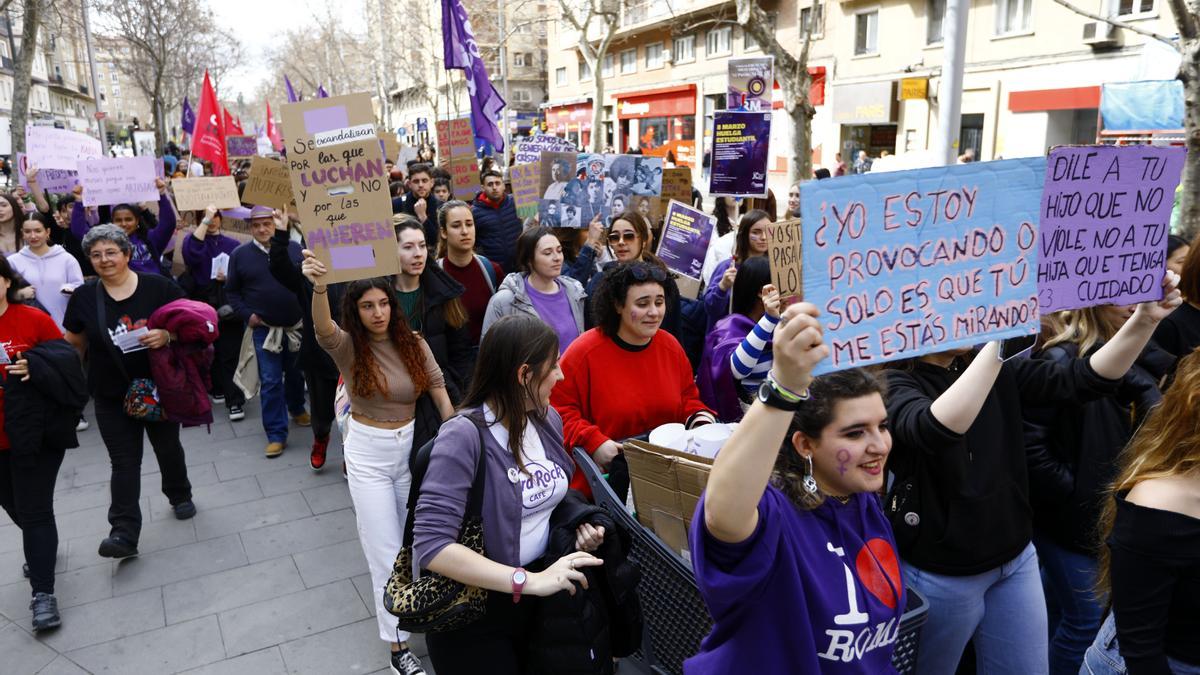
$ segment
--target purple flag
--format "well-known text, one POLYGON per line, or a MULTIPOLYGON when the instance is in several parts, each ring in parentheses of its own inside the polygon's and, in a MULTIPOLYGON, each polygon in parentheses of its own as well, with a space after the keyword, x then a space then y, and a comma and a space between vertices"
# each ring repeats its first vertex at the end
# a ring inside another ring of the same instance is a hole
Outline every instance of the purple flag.
POLYGON ((196 120, 195 113, 191 106, 186 95, 182 106, 181 125, 182 130, 189 134, 193 134, 196 120))
POLYGON ((483 141, 499 151, 504 150, 504 138, 495 120, 506 104, 491 82, 474 37, 469 18, 461 0, 442 0, 443 18, 444 56, 446 69, 464 69, 472 110, 471 120, 477 146, 483 141))
POLYGON ((284 75, 288 101, 290 103, 294 103, 299 101, 291 82, 287 75, 284 75))
POLYGON ((330 96, 323 87, 323 85, 318 84, 317 97, 320 98, 326 98, 330 96))

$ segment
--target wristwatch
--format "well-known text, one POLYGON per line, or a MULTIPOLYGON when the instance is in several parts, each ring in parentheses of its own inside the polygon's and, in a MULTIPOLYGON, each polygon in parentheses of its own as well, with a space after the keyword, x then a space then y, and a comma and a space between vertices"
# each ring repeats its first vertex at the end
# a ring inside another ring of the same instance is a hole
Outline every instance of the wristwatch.
POLYGON ((519 603, 524 585, 526 584, 528 577, 527 571, 521 567, 517 567, 513 573, 511 579, 513 600, 514 604, 519 603))

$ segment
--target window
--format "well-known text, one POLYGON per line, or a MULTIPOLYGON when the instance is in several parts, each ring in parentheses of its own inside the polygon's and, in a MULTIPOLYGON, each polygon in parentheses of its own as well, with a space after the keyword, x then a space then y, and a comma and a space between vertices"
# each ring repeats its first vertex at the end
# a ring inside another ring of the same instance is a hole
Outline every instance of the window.
POLYGON ((662 68, 664 65, 664 52, 662 43, 653 43, 645 46, 644 50, 645 56, 645 68, 648 70, 662 68))
POLYGON ((118 82, 118 75, 117 73, 114 69, 110 74, 111 78, 111 82, 116 83, 118 82))
POLYGON ((1032 0, 996 0, 996 35, 1003 35, 1027 32, 1031 29, 1031 18, 1032 0))
POLYGON ((878 53, 877 35, 878 31, 878 10, 868 11, 855 15, 855 55, 865 55, 878 53))
POLYGON ((556 85, 563 86, 567 84, 567 71, 566 67, 558 67, 555 72, 555 77, 556 85))
MULTIPOLYGON (((756 41, 749 32, 743 29, 743 51, 755 51, 760 49, 760 45, 756 41)), ((768 17, 768 23, 767 28, 769 33, 775 33, 775 15, 771 13, 768 17)))
POLYGON ((672 61, 677 64, 691 62, 695 60, 695 35, 678 37, 673 40, 672 53, 672 61))
POLYGON ((521 52, 513 52, 513 63, 514 67, 524 67, 527 65, 533 65, 527 63, 526 54, 521 52))
POLYGON ((946 0, 927 0, 926 26, 927 30, 926 41, 927 45, 939 44, 943 42, 943 30, 946 8, 946 0))
POLYGON ((614 56, 610 53, 606 53, 601 64, 601 75, 604 77, 611 77, 614 73, 614 56))
POLYGON ((824 12, 823 5, 817 5, 804 8, 800 10, 800 18, 799 22, 802 38, 804 32, 808 30, 809 25, 814 19, 813 15, 815 10, 815 23, 812 27, 812 35, 814 38, 819 37, 823 34, 824 20, 824 12))
POLYGON ((1153 12, 1154 8, 1154 0, 1117 0, 1117 16, 1130 16, 1140 14, 1148 14, 1153 12))
POLYGON ((731 51, 731 38, 732 28, 728 26, 711 30, 707 33, 706 40, 706 56, 729 54, 731 51))
POLYGON ((619 54, 620 60, 620 73, 623 74, 635 73, 637 69, 636 62, 636 48, 623 51, 619 54))
POLYGON ((529 91, 524 89, 515 89, 511 92, 514 102, 527 103, 531 101, 532 97, 529 91))
POLYGON ((578 63, 578 77, 579 81, 587 81, 592 79, 592 70, 588 63, 581 57, 578 63))

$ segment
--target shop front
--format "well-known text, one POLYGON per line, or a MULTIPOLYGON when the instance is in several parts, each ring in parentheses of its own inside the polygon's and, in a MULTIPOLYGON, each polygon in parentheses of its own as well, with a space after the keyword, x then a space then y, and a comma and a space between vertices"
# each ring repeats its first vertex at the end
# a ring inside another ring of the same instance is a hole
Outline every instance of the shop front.
POLYGON ((627 152, 636 149, 649 156, 665 157, 669 151, 674 155, 677 167, 695 167, 697 162, 696 153, 696 85, 683 85, 673 87, 616 95, 620 145, 619 152, 627 152))
POLYGON ((892 153, 896 151, 898 106, 894 80, 879 82, 839 85, 833 86, 832 107, 834 120, 840 127, 839 148, 846 166, 852 166, 859 151, 865 150, 870 158, 877 158, 885 151, 892 153))
POLYGON ((582 101, 548 106, 544 109, 545 119, 545 128, 548 133, 572 141, 579 147, 584 148, 589 146, 592 130, 592 106, 590 101, 582 101))

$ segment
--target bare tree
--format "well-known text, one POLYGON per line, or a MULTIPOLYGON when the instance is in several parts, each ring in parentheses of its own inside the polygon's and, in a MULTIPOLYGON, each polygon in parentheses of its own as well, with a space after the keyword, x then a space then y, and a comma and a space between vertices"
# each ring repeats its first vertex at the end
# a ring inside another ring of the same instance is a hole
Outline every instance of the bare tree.
POLYGON ((14 153, 25 151, 25 131, 29 115, 33 60, 35 55, 42 12, 48 0, 26 0, 23 4, 21 42, 15 57, 13 80, 13 99, 10 126, 11 146, 14 153))
POLYGON ((592 73, 593 89, 592 93, 591 152, 602 152, 604 143, 601 123, 605 81, 601 74, 603 61, 619 27, 621 12, 630 4, 629 0, 559 0, 561 17, 578 33, 578 47, 582 57, 592 73))
POLYGON ((202 0, 100 0, 96 6, 101 15, 101 28, 107 40, 128 46, 128 58, 117 59, 115 64, 120 71, 132 80, 151 105, 157 145, 161 149, 165 143, 167 130, 167 116, 176 109, 184 94, 201 81, 204 70, 208 70, 216 82, 240 60, 240 45, 217 32, 212 14, 202 0))
POLYGON ((1182 234, 1189 239, 1200 234, 1200 4, 1193 0, 1167 0, 1179 34, 1178 41, 1110 16, 1104 16, 1084 10, 1064 0, 1053 0, 1060 5, 1082 16, 1156 40, 1170 46, 1181 54, 1181 62, 1177 77, 1183 85, 1185 110, 1184 123, 1187 153, 1181 183, 1180 217, 1179 221, 1182 234))
POLYGON ((774 57, 776 76, 780 83, 784 99, 784 108, 791 119, 792 137, 792 150, 789 165, 789 181, 794 182, 812 177, 812 119, 816 111, 810 99, 811 76, 807 66, 815 23, 821 20, 823 9, 819 0, 814 0, 807 24, 801 26, 802 33, 799 55, 794 55, 779 43, 772 22, 757 0, 736 0, 737 22, 760 46, 764 53, 774 57))

